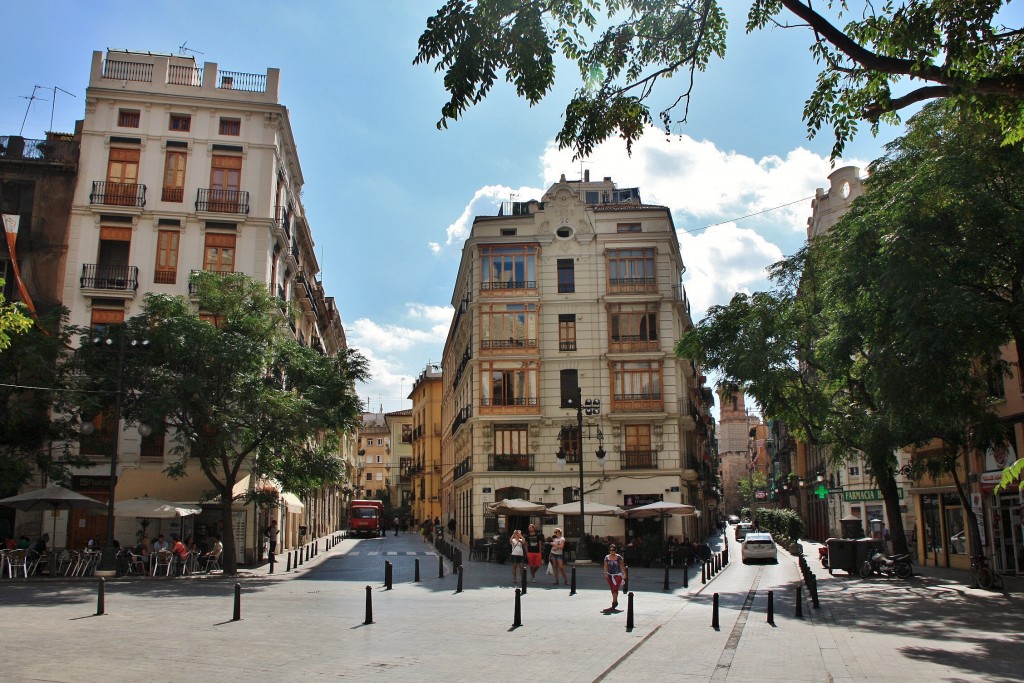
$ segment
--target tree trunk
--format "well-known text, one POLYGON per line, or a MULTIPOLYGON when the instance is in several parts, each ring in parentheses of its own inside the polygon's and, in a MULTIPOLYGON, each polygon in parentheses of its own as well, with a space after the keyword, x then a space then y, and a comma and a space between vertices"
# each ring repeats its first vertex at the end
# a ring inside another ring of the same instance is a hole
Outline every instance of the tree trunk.
POLYGON ((237 575, 236 553, 232 514, 233 500, 231 493, 231 486, 221 496, 221 518, 223 551, 222 558, 223 571, 225 575, 237 575))
POLYGON ((877 483, 882 494, 889 523, 890 539, 892 543, 893 553, 898 554, 909 552, 907 540, 900 509, 900 503, 898 487, 893 474, 888 473, 883 477, 879 477, 877 483))

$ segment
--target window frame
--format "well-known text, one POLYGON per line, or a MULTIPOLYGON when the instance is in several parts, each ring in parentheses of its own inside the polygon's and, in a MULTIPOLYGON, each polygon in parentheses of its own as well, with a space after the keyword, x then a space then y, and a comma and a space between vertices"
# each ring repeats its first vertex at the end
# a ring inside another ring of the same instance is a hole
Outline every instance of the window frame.
POLYGON ((192 118, 190 114, 170 113, 169 115, 168 130, 176 132, 191 132, 191 122, 192 118), (184 124, 184 126, 175 124, 184 124))
POLYGON ((565 259, 561 258, 556 261, 557 281, 557 289, 558 293, 575 293, 575 260, 571 258, 565 259))
POLYGON ((481 306, 479 320, 480 349, 514 349, 537 348, 539 335, 539 306, 534 303, 507 303, 481 306))
POLYGON ((634 303, 616 303, 608 305, 608 343, 610 351, 629 352, 657 350, 660 346, 658 323, 659 304, 655 302, 636 302, 634 303))
POLYGON ((612 381, 612 396, 613 410, 662 410, 664 398, 663 368, 660 360, 631 360, 627 361, 612 361, 608 364, 612 381))
POLYGON ((559 334, 559 351, 577 351, 576 314, 558 314, 559 334))
POLYGON ((218 131, 219 135, 235 137, 240 136, 241 120, 240 118, 228 117, 219 117, 218 131))
POLYGON ((537 288, 537 260, 540 248, 535 244, 523 244, 521 245, 483 245, 479 247, 478 255, 481 277, 481 290, 487 292, 502 292, 510 290, 529 290, 537 288))
POLYGON ((211 232, 207 232, 204 241, 203 266, 204 271, 223 273, 235 273, 235 259, 237 255, 237 234, 211 232), (211 260, 211 250, 214 250, 217 255, 211 260), (228 262, 229 268, 225 269, 221 266, 228 262), (229 251, 228 258, 224 258, 224 254, 229 251), (212 263, 219 267, 210 267, 212 263))
POLYGON ((607 284, 609 293, 657 292, 657 250, 653 247, 638 247, 636 248, 612 249, 606 252, 607 284))
POLYGON ((180 203, 184 202, 184 192, 188 155, 187 151, 168 149, 165 154, 165 162, 161 197, 162 201, 180 203))
POLYGON ((176 284, 176 277, 179 254, 181 231, 177 230, 160 229, 158 233, 156 259, 154 270, 154 284, 176 284))
POLYGON ((117 118, 117 126, 123 128, 140 128, 141 124, 141 110, 133 109, 127 109, 119 108, 117 118))

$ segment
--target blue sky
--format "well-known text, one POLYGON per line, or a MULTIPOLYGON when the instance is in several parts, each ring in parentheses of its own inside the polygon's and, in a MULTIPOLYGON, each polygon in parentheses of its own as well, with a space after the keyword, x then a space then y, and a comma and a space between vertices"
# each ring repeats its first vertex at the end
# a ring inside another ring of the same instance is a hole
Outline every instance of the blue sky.
MULTIPOLYGON (((0 135, 23 133, 40 138, 49 127, 52 105, 54 130, 69 132, 82 113, 92 51, 110 47, 176 53, 185 42, 199 61, 216 61, 225 70, 262 73, 268 66, 281 68, 281 100, 289 109, 306 183, 303 196, 328 294, 336 297, 350 343, 370 357, 375 378, 359 391, 373 409, 404 409, 411 383, 428 362, 439 362, 451 313, 450 299, 461 248, 474 214, 493 214, 499 200, 536 198, 563 173, 571 180, 588 168, 593 177, 611 176, 621 187, 639 186, 644 201, 671 206, 688 268, 684 279, 697 317, 711 304, 726 302, 735 291, 752 291, 763 285, 763 267, 800 247, 810 211, 810 199, 748 219, 737 218, 813 196, 815 187, 826 187, 832 138, 826 134, 808 142, 800 115, 817 73, 808 51, 807 31, 778 29, 745 35, 742 13, 732 17, 727 57, 698 76, 688 124, 669 138, 653 129, 627 158, 622 144, 608 143, 582 164, 553 145, 564 103, 578 82, 575 71, 563 67, 554 93, 534 108, 515 98, 513 89, 500 83, 487 100, 441 132, 434 127, 446 94, 432 66, 412 66, 418 36, 439 0, 393 0, 330 2, 168 2, 126 3, 35 0, 5 5, 6 32, 2 45, 5 87, 0 95, 0 135), (76 97, 41 89, 24 118, 35 86, 62 88, 76 97)), ((887 127, 877 139, 862 131, 837 165, 866 165, 898 131, 887 127)), ((678 80, 660 85, 666 98, 674 94, 678 80)))

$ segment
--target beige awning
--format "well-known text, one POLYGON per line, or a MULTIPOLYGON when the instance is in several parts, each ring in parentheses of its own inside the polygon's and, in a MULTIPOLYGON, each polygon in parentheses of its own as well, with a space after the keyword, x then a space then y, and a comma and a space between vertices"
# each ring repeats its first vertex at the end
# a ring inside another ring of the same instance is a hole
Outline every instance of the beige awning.
MULTIPOLYGON (((115 491, 115 501, 126 501, 134 498, 149 497, 187 503, 208 503, 217 502, 217 494, 209 479, 200 471, 190 471, 182 478, 172 478, 159 469, 127 469, 122 472, 117 481, 115 491)), ((245 493, 249 483, 249 476, 244 476, 232 490, 236 497, 245 493)))
POLYGON ((301 513, 304 509, 304 505, 301 501, 295 494, 288 492, 282 492, 280 495, 282 502, 289 513, 301 513))

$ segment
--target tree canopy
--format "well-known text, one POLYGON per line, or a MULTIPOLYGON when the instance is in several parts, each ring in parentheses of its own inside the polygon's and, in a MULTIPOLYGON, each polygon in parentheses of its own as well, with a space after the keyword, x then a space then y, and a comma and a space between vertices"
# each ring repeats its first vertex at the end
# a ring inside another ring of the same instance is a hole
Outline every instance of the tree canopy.
MULTIPOLYGON (((20 305, 6 303, 1 292, 0 295, 0 352, 10 346, 12 336, 27 331, 31 325, 31 319, 22 312, 20 305)), ((5 281, 0 277, 0 289, 1 291, 5 281)))
POLYGON ((728 306, 712 307, 706 319, 679 341, 677 352, 721 373, 727 382, 745 385, 767 415, 785 420, 803 439, 831 446, 839 458, 863 452, 883 493, 897 544, 898 502, 894 480, 895 449, 939 440, 947 457, 941 467, 956 476, 956 460, 967 450, 1005 439, 1003 428, 992 409, 1001 372, 1000 347, 1019 338, 1024 258, 1024 235, 1019 228, 1024 201, 1024 154, 1017 146, 1004 146, 998 122, 963 117, 950 102, 931 103, 909 121, 908 133, 888 146, 886 155, 875 164, 865 193, 828 233, 814 238, 804 250, 773 267, 774 291, 736 296, 728 306))
MULTIPOLYGON (((221 504, 224 530, 230 529, 233 487, 244 473, 275 478, 286 489, 300 494, 320 485, 340 481, 342 474, 338 451, 339 433, 354 430, 362 413, 354 382, 367 378, 367 362, 357 351, 346 349, 332 358, 299 344, 290 332, 281 302, 268 294, 265 285, 245 276, 196 273, 190 282, 195 297, 147 294, 141 314, 127 321, 123 334, 150 341, 148 350, 126 354, 123 414, 126 420, 172 431, 177 459, 168 469, 170 476, 179 476, 193 463, 204 473, 221 504)), ((225 532, 225 572, 235 572, 234 538, 225 532)))
MULTIPOLYGON (((555 81, 558 56, 576 64, 581 83, 568 103, 557 141, 580 157, 587 157, 598 143, 618 135, 629 149, 653 120, 650 104, 656 88, 674 88, 671 103, 656 114, 667 132, 674 122, 685 122, 696 72, 706 70, 712 57, 724 57, 727 23, 722 3, 711 0, 448 0, 429 20, 419 40, 415 63, 433 63, 451 97, 441 110, 440 129, 485 98, 502 75, 532 105, 548 95, 555 81)), ((833 157, 838 157, 864 121, 877 131, 878 121, 896 122, 906 106, 947 97, 975 116, 996 122, 1008 143, 1024 139, 1024 28, 1000 25, 998 16, 1009 0, 922 0, 877 6, 865 2, 854 8, 844 0, 832 0, 818 8, 803 0, 752 0, 746 24, 747 32, 773 26, 808 31, 810 52, 822 68, 804 107, 803 117, 812 138, 822 127, 830 127, 835 138, 833 157)))

